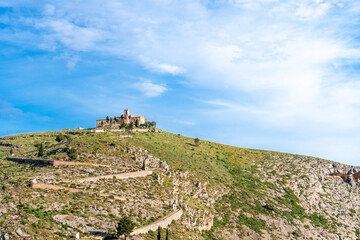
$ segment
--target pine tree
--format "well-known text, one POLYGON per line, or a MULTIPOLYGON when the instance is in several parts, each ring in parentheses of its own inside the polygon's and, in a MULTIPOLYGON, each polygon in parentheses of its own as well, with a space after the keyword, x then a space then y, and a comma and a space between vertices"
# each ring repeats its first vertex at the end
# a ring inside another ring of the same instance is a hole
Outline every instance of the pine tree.
POLYGON ((169 232, 167 228, 166 230, 166 235, 165 240, 169 240, 169 232))
POLYGON ((127 217, 123 217, 118 223, 116 228, 117 232, 117 234, 116 234, 118 238, 123 235, 124 235, 124 239, 126 239, 126 237, 130 235, 130 234, 133 230, 135 226, 135 224, 127 217))
POLYGON ((144 159, 142 169, 145 170, 146 166, 145 161, 144 159))
POLYGON ((161 227, 158 227, 158 229, 157 240, 161 240, 161 229, 162 231, 161 227))
POLYGON ((45 154, 43 143, 42 143, 38 145, 38 155, 39 157, 43 157, 45 154))

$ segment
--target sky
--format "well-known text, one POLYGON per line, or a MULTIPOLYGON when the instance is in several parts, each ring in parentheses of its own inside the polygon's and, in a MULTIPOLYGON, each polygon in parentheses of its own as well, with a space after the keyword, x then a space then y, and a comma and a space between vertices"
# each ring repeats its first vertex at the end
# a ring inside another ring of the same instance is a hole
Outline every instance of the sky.
POLYGON ((279 151, 314 156, 354 165, 360 165, 360 2, 352 0, 167 0, 90 0, 54 1, 36 0, 0 0, 0 136, 42 131, 60 130, 64 128, 95 127, 96 119, 121 115, 126 107, 135 115, 143 115, 149 120, 156 121, 159 128, 175 133, 241 147, 279 151))

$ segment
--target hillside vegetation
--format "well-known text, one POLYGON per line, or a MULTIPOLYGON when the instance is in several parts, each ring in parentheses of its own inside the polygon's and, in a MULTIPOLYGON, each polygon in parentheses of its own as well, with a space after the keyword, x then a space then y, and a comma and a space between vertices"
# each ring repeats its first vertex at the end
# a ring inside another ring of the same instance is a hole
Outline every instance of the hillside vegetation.
MULTIPOLYGON (((121 217, 128 216, 135 222, 137 227, 148 225, 166 216, 173 211, 173 204, 183 209, 181 220, 175 221, 168 227, 171 239, 340 239, 357 239, 360 235, 359 216, 360 210, 359 205, 360 195, 357 180, 345 181, 340 177, 329 176, 333 173, 351 174, 359 169, 317 158, 275 152, 241 148, 200 140, 199 147, 194 143, 194 139, 166 132, 158 133, 134 133, 131 137, 118 132, 92 133, 86 130, 65 133, 69 136, 62 142, 56 141, 56 137, 65 132, 52 132, 16 135, 0 138, 0 231, 3 238, 54 239, 63 239, 74 238, 76 232, 89 239, 115 232, 115 224, 121 217), (109 165, 110 167, 76 166, 47 166, 15 162, 7 160, 11 147, 16 158, 38 158, 36 145, 43 142, 45 151, 44 159, 60 160, 109 165), (79 183, 75 180, 82 178, 137 171, 143 167, 144 162, 153 172, 151 176, 121 180, 117 179, 104 179, 94 182, 79 183), (99 194, 74 193, 64 190, 57 191, 31 188, 31 181, 36 178, 36 182, 95 192, 99 194), (76 149, 79 157, 75 160, 69 160, 66 152, 70 149, 76 149), (127 201, 120 201, 110 197, 103 197, 98 194, 125 197, 127 201)), ((138 237, 144 239, 156 239, 156 233, 151 231, 138 237)))

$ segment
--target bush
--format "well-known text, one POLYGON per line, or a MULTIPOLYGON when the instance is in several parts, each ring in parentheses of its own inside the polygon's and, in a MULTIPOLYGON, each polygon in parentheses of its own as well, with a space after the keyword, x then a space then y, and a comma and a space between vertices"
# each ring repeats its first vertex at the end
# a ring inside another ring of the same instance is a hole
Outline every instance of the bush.
POLYGON ((74 148, 72 148, 68 150, 67 153, 68 157, 73 160, 76 160, 78 156, 78 153, 76 149, 74 148))
POLYGON ((195 138, 194 141, 195 145, 198 146, 200 145, 200 139, 199 138, 195 138))
POLYGON ((71 139, 70 135, 66 135, 61 134, 57 135, 57 136, 55 140, 58 142, 63 142, 67 140, 70 140, 71 139))

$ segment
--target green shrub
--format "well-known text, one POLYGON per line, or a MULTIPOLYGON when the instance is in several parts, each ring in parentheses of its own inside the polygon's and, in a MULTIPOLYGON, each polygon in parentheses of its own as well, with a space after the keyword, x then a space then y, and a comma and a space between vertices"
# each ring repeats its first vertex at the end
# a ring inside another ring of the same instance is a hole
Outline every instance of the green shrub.
POLYGON ((67 156, 72 160, 76 160, 78 157, 78 153, 76 149, 74 148, 72 148, 67 151, 67 156))
POLYGON ((55 140, 58 142, 65 142, 63 141, 67 140, 66 136, 62 134, 60 134, 56 136, 55 140))

